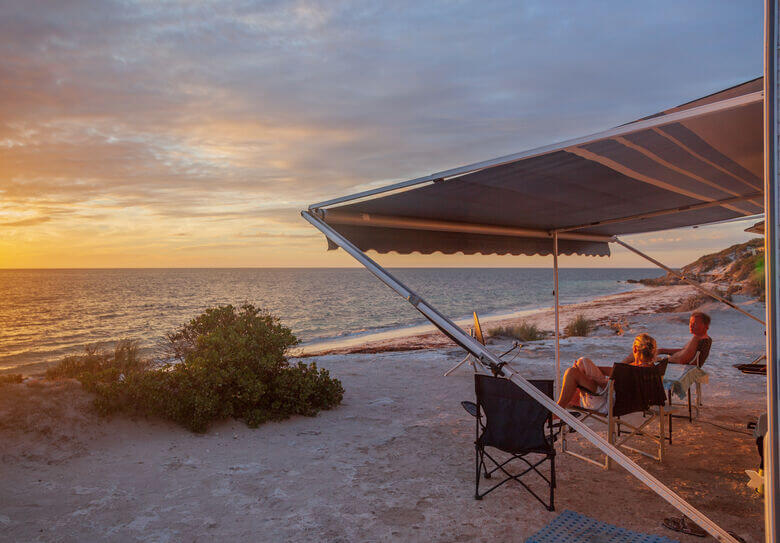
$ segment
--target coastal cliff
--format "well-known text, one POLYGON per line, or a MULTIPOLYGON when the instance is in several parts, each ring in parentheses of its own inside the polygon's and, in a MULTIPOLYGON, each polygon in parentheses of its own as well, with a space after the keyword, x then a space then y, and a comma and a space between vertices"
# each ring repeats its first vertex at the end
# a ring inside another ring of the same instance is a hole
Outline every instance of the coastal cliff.
MULTIPOLYGON (((702 256, 695 261, 681 268, 680 273, 686 277, 702 283, 714 283, 727 294, 740 294, 762 299, 764 295, 764 238, 755 238, 747 242, 731 246, 719 252, 702 256)), ((673 275, 667 273, 665 276, 628 282, 636 282, 650 286, 673 285, 685 283, 673 275)))

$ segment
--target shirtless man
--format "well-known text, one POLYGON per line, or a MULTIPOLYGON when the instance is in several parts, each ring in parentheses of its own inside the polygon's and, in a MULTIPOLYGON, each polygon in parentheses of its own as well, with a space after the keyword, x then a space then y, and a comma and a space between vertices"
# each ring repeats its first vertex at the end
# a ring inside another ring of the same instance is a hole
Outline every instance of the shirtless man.
POLYGON ((662 354, 669 355, 669 362, 677 364, 691 364, 693 363, 700 340, 710 338, 707 334, 709 326, 711 321, 710 316, 705 313, 696 311, 692 313, 689 322, 689 329, 692 337, 682 349, 658 349, 658 354, 662 354))

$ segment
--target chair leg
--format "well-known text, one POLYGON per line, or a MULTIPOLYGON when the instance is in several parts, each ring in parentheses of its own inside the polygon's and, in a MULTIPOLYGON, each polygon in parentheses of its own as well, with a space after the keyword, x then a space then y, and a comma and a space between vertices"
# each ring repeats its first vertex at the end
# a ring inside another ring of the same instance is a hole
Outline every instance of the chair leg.
POLYGON ((481 464, 482 464, 479 446, 475 444, 476 458, 476 467, 475 490, 475 494, 474 496, 475 500, 481 500, 482 498, 479 493, 479 483, 481 472, 481 464))
POLYGON ((687 392, 688 407, 689 415, 689 422, 692 422, 692 409, 691 394, 690 387, 687 392))
POLYGON ((550 483, 550 500, 548 508, 549 511, 554 511, 554 490, 556 486, 555 467, 555 456, 550 456, 550 466, 551 464, 550 472, 551 476, 550 483))
POLYGON ((659 460, 663 463, 665 452, 665 436, 664 438, 665 431, 664 424, 665 420, 665 416, 663 406, 659 406, 659 460))
POLYGON ((702 398, 702 392, 701 385, 698 381, 696 384, 696 404, 697 418, 699 415, 699 407, 703 407, 702 398))

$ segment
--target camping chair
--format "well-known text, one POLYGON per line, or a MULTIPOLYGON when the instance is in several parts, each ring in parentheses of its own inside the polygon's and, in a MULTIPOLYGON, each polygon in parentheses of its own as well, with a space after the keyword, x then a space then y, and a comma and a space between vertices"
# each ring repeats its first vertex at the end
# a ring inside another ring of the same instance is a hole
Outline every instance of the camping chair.
MULTIPOLYGON (((486 495, 508 481, 513 480, 520 484, 550 511, 554 511, 555 465, 555 451, 550 412, 515 384, 507 379, 480 374, 475 374, 476 403, 462 402, 463 407, 476 418, 476 474, 475 499, 480 500, 486 495), (549 487, 549 503, 545 501, 520 478, 533 470, 549 487), (490 479, 499 471, 506 477, 480 494, 480 478, 490 479), (497 459, 487 451, 488 446, 512 455, 506 460, 497 459), (516 460, 523 462, 522 471, 514 474, 507 469, 509 464, 516 460), (537 468, 546 461, 551 462, 549 479, 537 468), (488 470, 488 460, 494 468, 488 470), (542 455, 530 459, 528 455, 542 455), (549 432, 545 434, 545 424, 549 432)), ((532 384, 549 397, 553 396, 553 380, 530 380, 532 384)))
POLYGON ((733 366, 739 370, 743 373, 748 374, 765 375, 767 374, 766 355, 762 354, 751 362, 746 364, 736 364, 733 366), (760 362, 764 362, 763 364, 760 362))
MULTIPOLYGON (((705 338, 700 340, 695 354, 693 360, 688 364, 692 366, 694 365, 701 370, 708 357, 712 344, 712 338, 705 338)), ((699 416, 699 409, 703 406, 702 399, 701 382, 695 382, 696 392, 696 398, 695 405, 697 417, 699 416)), ((688 416, 689 423, 693 421, 693 409, 690 386, 687 390, 688 416)), ((670 409, 672 405, 672 391, 670 387, 667 391, 667 395, 670 409)), ((684 418, 682 415, 674 415, 670 414, 670 424, 671 422, 671 417, 684 418)))
MULTIPOLYGON (((604 392, 607 396, 608 413, 604 414, 593 410, 580 407, 569 407, 568 409, 582 414, 581 422, 591 419, 604 423, 607 427, 607 440, 613 446, 636 452, 653 459, 663 461, 665 450, 666 437, 664 437, 666 413, 664 408, 666 397, 662 381, 662 376, 665 369, 665 362, 652 366, 637 366, 621 363, 614 364, 611 376, 604 392), (657 444, 657 455, 630 446, 625 443, 634 437, 643 437, 657 444), (636 412, 642 413, 645 417, 638 426, 625 421, 621 417, 636 412), (659 423, 659 435, 647 433, 646 427, 657 419, 659 423), (629 430, 624 432, 623 426, 629 430)), ((563 423, 561 431, 561 451, 606 469, 610 469, 610 458, 605 455, 604 462, 567 450, 567 426, 563 423)))
MULTIPOLYGON (((473 316, 474 326, 471 335, 477 339, 482 345, 486 344, 477 313, 473 311, 473 316)), ((468 353, 464 359, 463 359, 454 366, 444 373, 444 377, 448 376, 452 373, 467 361, 472 368, 475 374, 478 372, 477 367, 472 357, 472 353, 468 353)), ((511 352, 515 349, 519 349, 523 346, 518 342, 516 340, 511 348, 500 355, 499 358, 503 357, 511 352)))

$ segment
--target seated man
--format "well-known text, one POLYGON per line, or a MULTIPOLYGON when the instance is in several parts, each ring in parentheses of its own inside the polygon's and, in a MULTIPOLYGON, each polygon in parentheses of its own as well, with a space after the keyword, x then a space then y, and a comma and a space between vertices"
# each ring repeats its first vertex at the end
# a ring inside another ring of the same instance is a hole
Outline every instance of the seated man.
MULTIPOLYGON (((605 413, 607 412, 607 399, 604 393, 609 377, 612 372, 612 367, 596 366, 589 358, 580 358, 565 372, 558 401, 558 405, 565 408, 575 405, 579 405, 586 408, 605 413), (582 394, 580 390, 586 391, 582 394)), ((631 359, 623 361, 634 365, 643 366, 652 365, 655 361, 657 348, 656 341, 646 333, 637 335, 633 343, 631 359)))
POLYGON ((690 318, 689 327, 692 337, 682 349, 659 349, 657 353, 662 354, 671 355, 668 362, 678 364, 694 364, 697 350, 698 350, 700 341, 709 339, 707 333, 711 321, 710 316, 705 313, 697 311, 692 313, 690 318))

